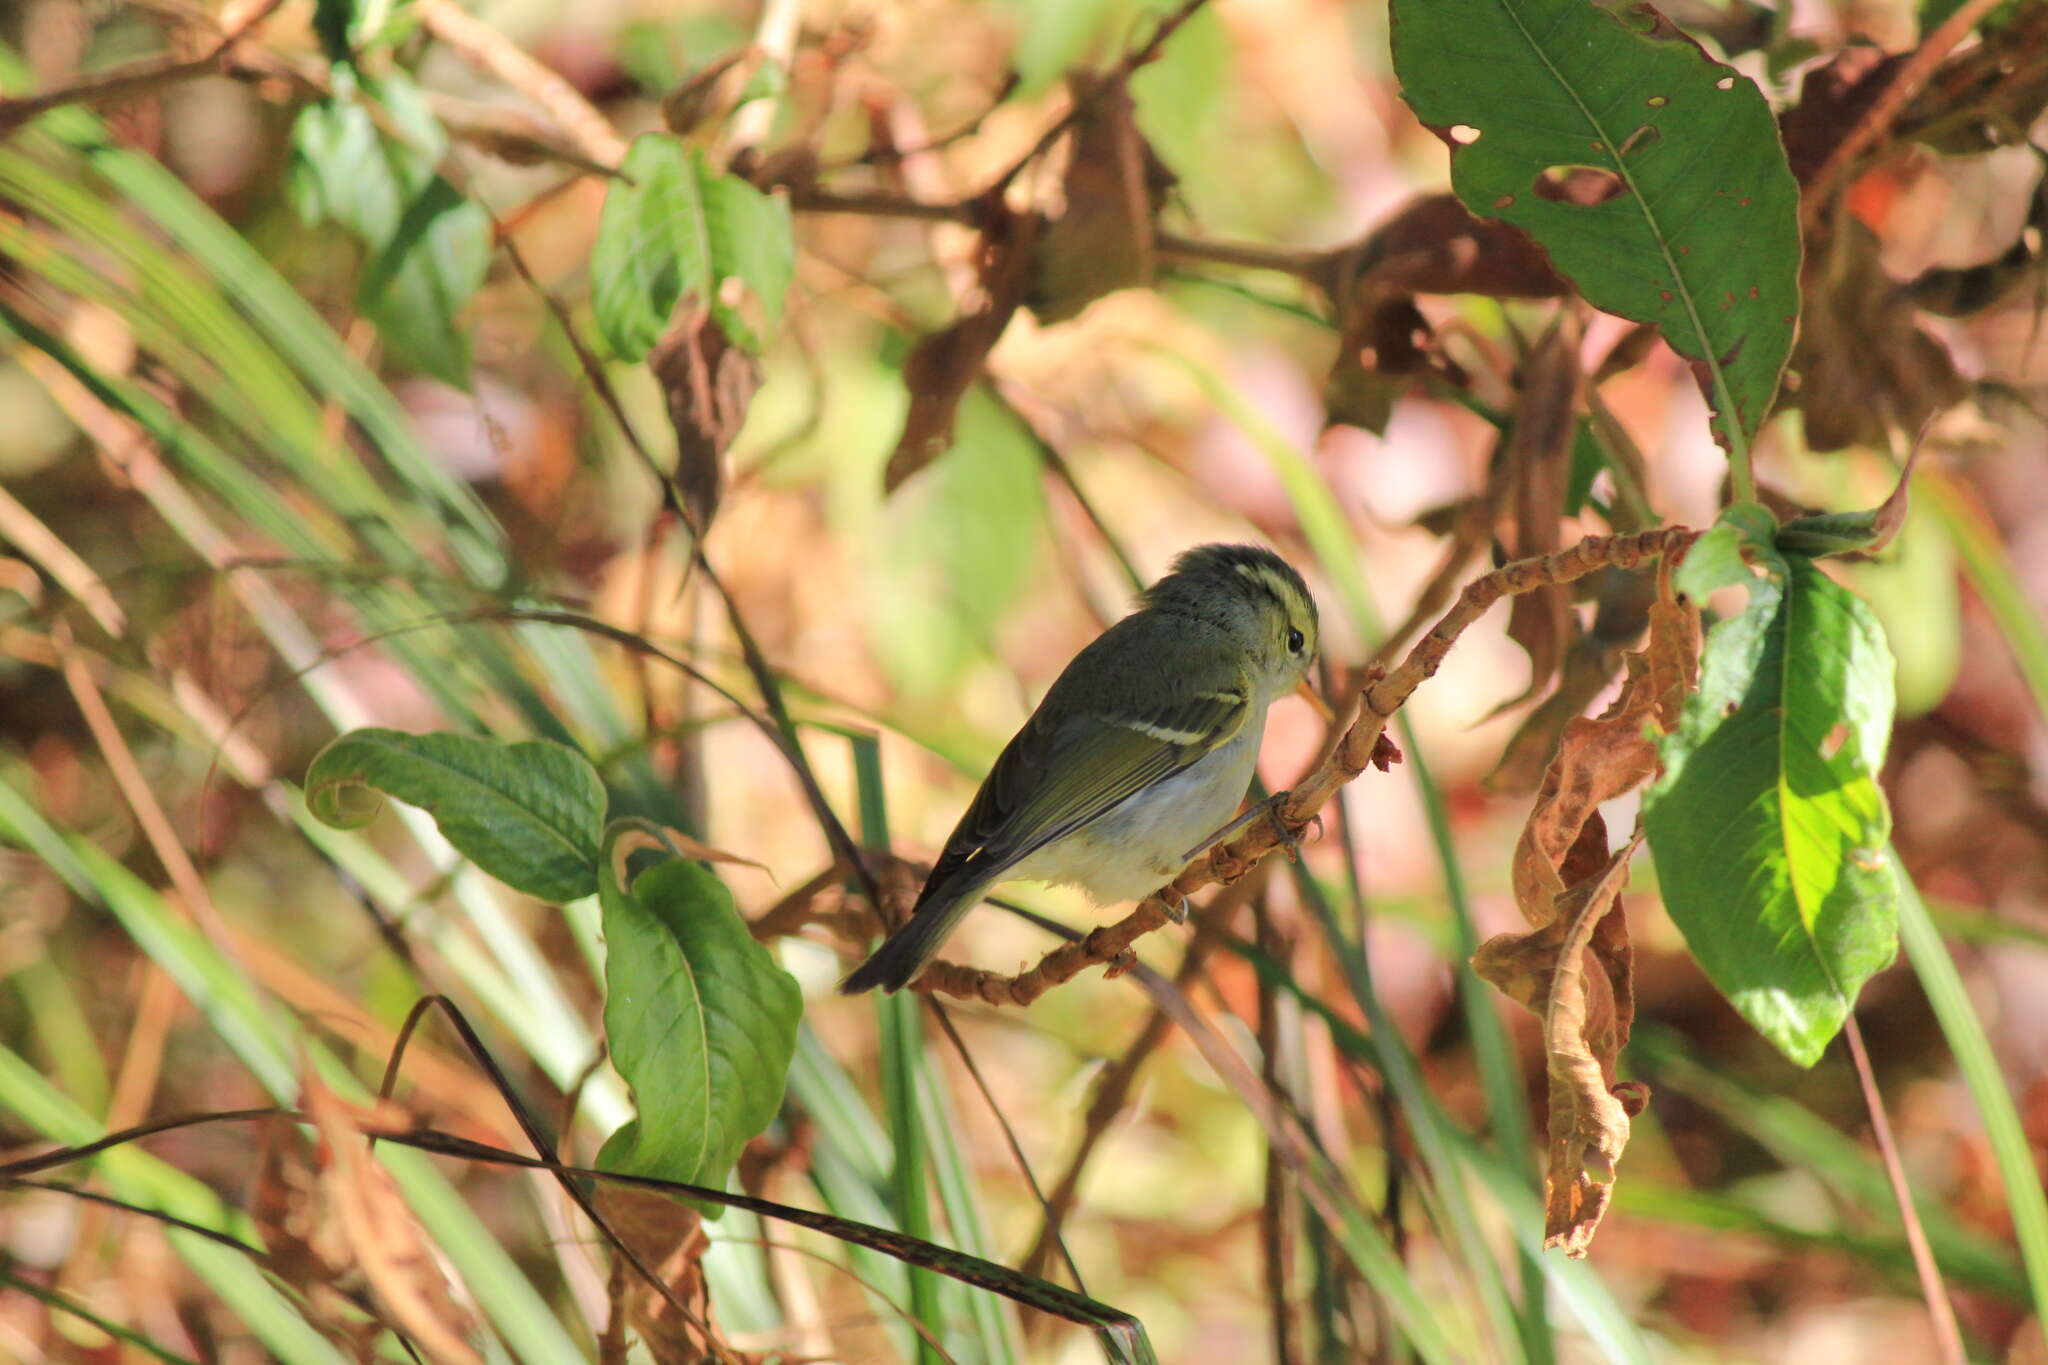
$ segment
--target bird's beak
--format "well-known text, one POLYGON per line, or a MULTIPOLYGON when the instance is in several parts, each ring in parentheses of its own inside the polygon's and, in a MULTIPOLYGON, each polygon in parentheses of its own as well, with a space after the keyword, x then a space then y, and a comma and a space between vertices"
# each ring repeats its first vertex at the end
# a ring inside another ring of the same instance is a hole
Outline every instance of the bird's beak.
POLYGON ((1333 712, 1325 700, 1313 688, 1307 679, 1303 678, 1295 691, 1302 698, 1326 725, 1332 723, 1335 718, 1333 712))

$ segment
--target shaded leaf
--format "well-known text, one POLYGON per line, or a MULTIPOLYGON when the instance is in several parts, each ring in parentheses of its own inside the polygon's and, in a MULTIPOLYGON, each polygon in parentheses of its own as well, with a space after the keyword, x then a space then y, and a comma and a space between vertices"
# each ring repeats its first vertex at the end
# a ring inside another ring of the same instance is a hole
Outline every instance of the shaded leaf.
POLYGON ((611 1061, 633 1092, 639 1115, 607 1140, 597 1163, 608 1169, 714 1186, 720 1185, 745 1142, 768 1126, 780 1106, 803 1002, 796 982, 751 935, 719 877, 697 862, 672 858, 623 885, 608 864, 601 872, 600 897, 607 946, 605 1024, 611 1061))
POLYGON ((1461 385, 1465 378, 1455 363, 1437 353, 1429 324, 1415 304, 1414 295, 1473 293, 1499 298, 1543 298, 1561 296, 1568 289, 1527 235, 1506 224, 1474 217, 1453 194, 1421 195, 1355 245, 1330 253, 1318 278, 1335 307, 1341 336, 1337 356, 1323 394, 1330 420, 1383 433, 1395 399, 1407 384, 1402 377, 1435 371, 1461 385))
POLYGON ((410 734, 389 729, 367 728, 348 732, 328 744, 308 767, 305 797, 314 816, 338 828, 357 828, 369 822, 380 806, 379 792, 427 811, 447 841, 492 876, 538 899, 560 902, 588 895, 597 888, 597 866, 606 801, 603 785, 588 760, 575 750, 547 739, 512 744, 454 733, 410 734))
POLYGON ((1798 313, 1798 197, 1767 101, 1751 81, 1713 60, 1647 5, 1618 14, 1580 0, 1394 0, 1394 59, 1406 99, 1421 119, 1451 142, 1453 187, 1473 213, 1503 220, 1527 231, 1592 304, 1621 316, 1658 325, 1671 346, 1696 364, 1722 444, 1741 449, 1766 415, 1787 355, 1798 313), (1611 198, 1579 191, 1603 177, 1611 182, 1611 198))
POLYGON ((1077 112, 1062 189, 1064 206, 1038 233, 1028 305, 1048 325, 1075 317, 1097 298, 1123 288, 1150 285, 1154 272, 1154 218, 1175 181, 1138 130, 1126 76, 1074 71, 1067 78, 1077 112))
POLYGON ((649 132, 634 140, 620 169, 620 178, 608 187, 590 260, 592 311, 598 329, 616 354, 631 361, 643 357, 661 338, 679 301, 687 294, 704 295, 710 286, 711 267, 701 188, 694 155, 673 138, 649 132))
POLYGON ((1883 762, 1893 710, 1893 665, 1881 632, 1868 608, 1804 557, 1781 555, 1765 537, 1738 531, 1742 556, 1763 573, 1738 570, 1751 591, 1747 610, 1716 625, 1707 640, 1699 690, 1688 703, 1679 729, 1661 743, 1664 774, 1646 796, 1644 816, 1667 908, 1710 978, 1752 1025, 1794 1061, 1810 1066, 1839 1029, 1864 980, 1891 961, 1896 949, 1896 887, 1886 842, 1891 819, 1876 776, 1883 762))
POLYGON ((672 479, 693 527, 700 536, 710 525, 719 504, 723 483, 723 457, 743 426, 752 401, 762 382, 762 366, 752 355, 733 345, 710 311, 694 309, 652 351, 647 361, 661 387, 668 414, 676 435, 678 454, 672 479))
POLYGON ((1807 445, 1822 452, 1857 445, 1885 446, 1894 426, 1916 431, 1933 415, 1963 401, 1969 389, 1944 344, 1920 326, 1910 289, 1888 277, 1881 265, 1877 237, 1852 217, 1842 218, 1807 267, 1808 305, 1783 403, 1804 413, 1807 445))
POLYGON ((995 206, 983 231, 978 266, 981 299, 954 323, 919 340, 906 361, 903 375, 911 398, 904 429, 884 471, 884 490, 891 492, 951 447, 961 401, 970 386, 983 375, 986 359, 1024 299, 1032 279, 1033 245, 1041 222, 1036 215, 1010 213, 995 206))
POLYGON ((1786 110, 1780 120, 1780 129, 1789 167, 1801 185, 1809 181, 1833 151, 1867 113, 1890 83, 1908 54, 1888 54, 1873 45, 1848 45, 1802 75, 1797 103, 1786 110))
MULTIPOLYGON (((1499 451, 1511 497, 1512 526, 1510 552, 1514 558, 1541 556, 1560 548, 1577 426, 1575 411, 1582 380, 1578 357, 1581 328, 1569 307, 1561 309, 1522 365, 1514 423, 1499 451)), ((1496 712, 1517 706, 1549 686, 1577 629, 1566 585, 1550 584, 1531 592, 1517 594, 1511 604, 1508 634, 1530 657, 1530 680, 1523 693, 1497 706, 1496 712)))
POLYGON ((376 324, 386 349, 406 363, 456 387, 467 388, 470 372, 469 334, 459 318, 462 309, 484 283, 492 247, 492 227, 485 211, 437 174, 408 203, 390 240, 368 261, 358 288, 357 304, 376 324))
POLYGON ((1851 513, 1818 513, 1793 518, 1780 525, 1773 542, 1780 551, 1815 557, 1854 553, 1872 554, 1885 549, 1903 527, 1910 508, 1910 484, 1922 447, 1917 442, 1891 494, 1875 508, 1851 513))
POLYGON ((294 124, 287 189, 302 219, 310 223, 333 221, 365 244, 369 256, 356 291, 356 305, 377 324, 386 347, 412 365, 454 386, 467 387, 470 365, 467 331, 459 325, 459 314, 484 281, 491 248, 490 217, 435 170, 447 147, 446 135, 417 86, 396 71, 375 81, 361 80, 362 98, 352 95, 356 82, 338 80, 336 97, 305 107, 294 124), (364 99, 375 97, 399 138, 385 135, 364 99))

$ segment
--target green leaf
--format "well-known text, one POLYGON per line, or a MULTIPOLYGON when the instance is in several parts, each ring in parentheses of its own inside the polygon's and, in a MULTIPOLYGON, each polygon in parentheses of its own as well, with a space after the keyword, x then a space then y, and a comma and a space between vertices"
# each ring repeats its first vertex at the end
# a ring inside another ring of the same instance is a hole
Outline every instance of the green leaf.
POLYGON ((1393 0, 1393 53, 1404 97, 1422 121, 1450 137, 1453 187, 1471 212, 1511 223, 1530 234, 1591 304, 1622 317, 1657 324, 1669 345, 1696 364, 1723 445, 1740 453, 1766 415, 1791 348, 1799 303, 1798 189, 1788 167, 1771 109, 1752 81, 1712 59, 1647 5, 1617 14, 1582 0, 1393 0), (1558 178, 1581 168, 1603 173, 1613 196, 1596 203, 1568 202, 1558 178))
POLYGON ((1906 522, 1910 508, 1911 481, 1921 448, 1917 443, 1891 493, 1879 506, 1863 511, 1844 513, 1819 513, 1793 518, 1778 529, 1774 542, 1781 550, 1816 557, 1852 553, 1873 554, 1888 547, 1906 522))
POLYGON ((1752 596, 1744 613, 1715 625, 1705 644, 1700 682, 1675 731, 1660 744, 1664 774, 1646 796, 1644 817, 1667 908, 1710 978, 1752 1025, 1795 1062, 1810 1066, 1839 1029, 1864 981, 1896 953, 1897 888, 1887 842, 1891 817, 1876 778, 1885 754, 1893 711, 1893 663, 1870 609, 1808 561, 1750 541, 1747 556, 1765 575, 1745 574, 1752 596))
POLYGON ((403 140, 384 137, 367 105, 339 97, 305 108, 295 125, 287 188, 302 218, 311 223, 331 220, 362 241, 370 254, 356 293, 356 305, 375 322, 388 349, 408 364, 460 388, 468 384, 470 361, 467 332, 459 325, 460 312, 484 281, 493 242, 489 215, 433 169, 446 148, 446 138, 419 89, 400 73, 363 86, 377 97, 403 140))
POLYGON ((640 1114, 610 1137, 596 1162, 604 1169, 719 1187, 743 1145, 772 1121, 781 1103, 803 1004, 797 983, 750 934, 723 883, 705 865, 682 858, 660 863, 621 888, 608 859, 600 877, 600 900, 607 946, 605 1023, 611 1062, 634 1093, 640 1114))
POLYGON ((592 304, 597 325, 616 354, 638 361, 660 340, 678 303, 688 294, 708 300, 715 320, 734 342, 757 354, 764 346, 766 333, 778 323, 794 267, 793 235, 787 201, 767 196, 739 178, 715 171, 702 155, 664 134, 650 133, 636 139, 606 197, 591 258, 592 304))
POLYGON ((1767 509, 1755 503, 1739 503, 1726 508, 1715 524, 1691 546, 1674 575, 1675 590, 1701 603, 1716 589, 1752 582, 1750 560, 1757 557, 1774 558, 1773 539, 1776 529, 1775 520, 1767 509))
POLYGON ((757 355, 764 350, 768 335, 779 324, 787 290, 793 278, 795 256, 791 213, 786 198, 765 195, 748 182, 735 176, 712 173, 698 152, 696 164, 702 183, 713 276, 712 314, 732 341, 757 355), (729 297, 733 280, 741 286, 729 297))
POLYGON ((307 807, 324 823, 341 829, 360 828, 377 813, 380 793, 427 811, 449 843, 497 879, 536 898, 559 903, 596 891, 605 804, 603 785, 589 762, 575 750, 551 740, 533 740, 513 744, 453 733, 414 734, 368 727, 340 735, 316 756, 305 777, 307 807))
POLYGON ((596 324, 616 354, 638 361, 659 341, 679 300, 686 294, 707 292, 711 271, 702 197, 694 156, 672 137, 650 132, 635 140, 607 192, 591 257, 592 303, 596 324))
POLYGON ((358 289, 357 303, 376 324, 387 349, 404 362, 458 388, 468 387, 470 368, 469 338, 459 319, 459 313, 485 280, 492 245, 492 230, 487 214, 438 175, 407 206, 393 237, 367 265, 358 289))

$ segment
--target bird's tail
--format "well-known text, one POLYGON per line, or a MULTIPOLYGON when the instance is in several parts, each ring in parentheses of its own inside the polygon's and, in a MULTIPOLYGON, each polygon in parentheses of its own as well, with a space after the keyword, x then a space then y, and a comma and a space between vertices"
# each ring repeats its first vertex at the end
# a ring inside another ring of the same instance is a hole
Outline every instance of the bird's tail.
POLYGON ((909 921, 887 938, 877 950, 841 982, 839 992, 849 995, 859 994, 878 987, 892 993, 908 985, 931 959, 964 913, 975 904, 986 884, 977 884, 951 895, 930 898, 916 909, 909 921))

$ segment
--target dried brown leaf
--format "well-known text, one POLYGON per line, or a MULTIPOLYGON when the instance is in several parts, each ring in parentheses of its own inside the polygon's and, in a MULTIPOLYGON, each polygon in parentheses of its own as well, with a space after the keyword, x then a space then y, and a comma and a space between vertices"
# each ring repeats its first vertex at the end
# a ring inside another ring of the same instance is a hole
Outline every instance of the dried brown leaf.
POLYGON ((398 1129, 410 1127, 410 1117, 388 1105, 369 1110, 343 1101, 309 1070, 302 1079, 302 1109, 317 1133, 318 1155, 308 1162, 298 1133, 282 1123, 269 1135, 256 1198, 256 1215, 269 1249, 265 1262, 283 1279, 302 1289, 323 1324, 345 1340, 358 1341, 366 1324, 342 1308, 364 1292, 380 1321, 369 1325, 373 1336, 385 1326, 403 1333, 421 1355, 441 1365, 481 1365, 481 1357, 467 1342, 475 1323, 457 1302, 427 1239, 389 1172, 373 1158, 363 1128, 398 1129))
POLYGON ((1625 648, 1645 631, 1656 590, 1653 575, 1611 570, 1599 577, 1598 604, 1592 629, 1577 638, 1567 652, 1556 688, 1525 720, 1505 746, 1499 763, 1484 781, 1487 790, 1504 795, 1527 795, 1537 790, 1565 729, 1608 685, 1621 665, 1625 648))
POLYGON ((1696 677, 1699 637, 1698 612, 1672 591, 1668 561, 1659 571, 1657 598, 1650 608, 1650 638, 1643 650, 1625 657, 1628 679, 1614 705, 1598 719, 1572 719, 1564 730, 1514 854, 1511 885, 1531 932, 1495 936, 1474 953, 1473 968, 1502 992, 1542 1016, 1549 1088, 1546 1244, 1583 1256, 1606 1209, 1617 1162, 1627 1142, 1630 1116, 1641 1108, 1641 1088, 1615 1085, 1615 1063, 1633 1022, 1632 952, 1618 895, 1641 831, 1610 857, 1599 805, 1647 780, 1657 767, 1653 730, 1671 728, 1696 677))
POLYGON ((740 431, 763 374, 758 360, 731 342, 706 308, 696 306, 654 347, 647 361, 662 389, 668 413, 677 438, 678 455, 673 478, 685 511, 698 533, 707 530, 719 504, 723 481, 723 455, 740 431))
POLYGON ((700 1262, 709 1245, 699 1214, 660 1192, 607 1184, 596 1191, 596 1207, 609 1226, 646 1266, 653 1268, 688 1312, 680 1315, 672 1301, 634 1274, 614 1275, 614 1313, 622 1312, 659 1365, 701 1365, 708 1360, 733 1358, 730 1348, 713 1336, 707 1287, 700 1262))
POLYGON ((1014 215, 997 204, 989 207, 983 232, 979 268, 981 303, 948 326, 919 340, 905 363, 905 380, 911 399, 904 430, 884 472, 885 491, 892 492, 951 446, 959 405, 969 386, 983 374, 986 359, 1024 299, 1031 277, 1032 252, 1040 221, 1036 215, 1014 215))
POLYGON ((1541 250, 1521 231, 1499 220, 1484 220, 1474 217, 1451 192, 1420 196, 1334 260, 1338 296, 1367 284, 1410 294, 1480 294, 1498 298, 1541 299, 1563 297, 1568 290, 1541 250))
POLYGON ((1877 237, 1852 217, 1843 217, 1808 263, 1803 284, 1806 302, 1783 403, 1805 413, 1807 441, 1816 450, 1833 450, 1855 445, 1883 446, 1893 425, 1916 431, 1929 417, 1962 401, 1969 390, 1944 344, 1919 326, 1911 291, 1886 275, 1879 260, 1877 237))
POLYGON ((1051 324, 1075 317, 1094 300, 1122 288, 1150 286, 1155 270, 1155 217, 1176 180, 1139 132, 1126 71, 1104 76, 1078 70, 1067 78, 1076 109, 1063 188, 1064 206, 1038 235, 1029 305, 1042 322, 1051 324))
MULTIPOLYGON (((1515 421, 1497 456, 1510 491, 1513 517, 1509 549, 1515 558, 1546 554, 1559 549, 1582 375, 1579 362, 1581 330, 1577 313, 1569 307, 1560 310, 1523 365, 1515 421)), ((1528 653, 1531 669, 1525 692, 1501 704, 1495 711, 1516 707, 1549 686, 1576 632, 1568 590, 1557 584, 1516 596, 1511 605, 1508 635, 1528 653)))
POLYGON ((1360 242, 1331 254, 1322 281, 1338 312, 1341 335, 1337 358, 1325 385, 1325 405, 1331 421, 1382 433, 1408 376, 1435 371, 1461 385, 1465 377, 1456 365, 1437 352, 1429 324, 1414 303, 1416 294, 1478 293, 1501 298, 1559 298, 1566 290, 1541 251, 1517 229, 1501 222, 1477 219, 1450 193, 1419 197, 1360 242))
POLYGON ((1849 46, 1806 73, 1802 79, 1798 103, 1780 115, 1780 130, 1790 167, 1801 184, 1806 184, 1879 98, 1909 54, 1888 54, 1872 46, 1849 46))
POLYGON ((665 825, 658 836, 649 829, 633 828, 621 830, 611 844, 612 871, 615 879, 623 886, 627 880, 626 861, 633 852, 650 851, 707 862, 740 865, 768 872, 767 866, 759 861, 712 846, 665 825))

